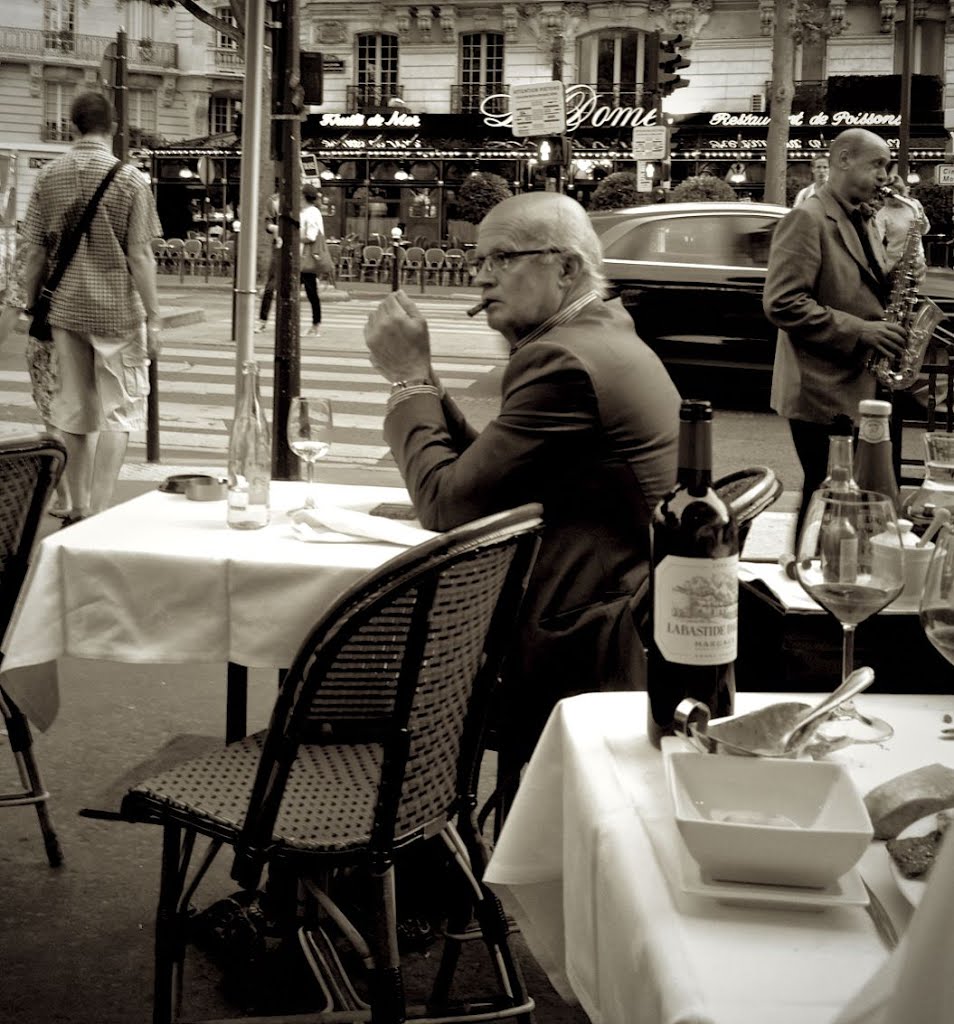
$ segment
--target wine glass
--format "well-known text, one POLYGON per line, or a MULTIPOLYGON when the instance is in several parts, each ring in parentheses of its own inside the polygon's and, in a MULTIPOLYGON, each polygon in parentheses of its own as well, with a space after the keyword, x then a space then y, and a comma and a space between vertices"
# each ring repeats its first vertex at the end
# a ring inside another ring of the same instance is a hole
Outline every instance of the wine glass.
POLYGON ((920 621, 930 642, 948 662, 954 664, 954 528, 946 524, 935 538, 935 548, 928 567, 920 603, 920 621))
MULTIPOLYGON (((842 681, 854 670, 854 636, 856 626, 891 603, 904 587, 903 550, 895 506, 884 494, 872 491, 843 492, 824 489, 813 494, 798 542, 795 572, 800 585, 819 604, 832 614, 842 627, 842 681)), ((873 729, 875 734, 853 735, 851 742, 862 740, 875 741, 891 736, 893 729, 887 723, 861 715, 851 703, 841 705, 840 716, 854 719, 873 729)))
POLYGON ((306 463, 309 494, 306 499, 306 506, 313 506, 314 464, 329 453, 333 423, 331 400, 298 396, 290 399, 287 424, 287 439, 290 448, 295 455, 306 463))

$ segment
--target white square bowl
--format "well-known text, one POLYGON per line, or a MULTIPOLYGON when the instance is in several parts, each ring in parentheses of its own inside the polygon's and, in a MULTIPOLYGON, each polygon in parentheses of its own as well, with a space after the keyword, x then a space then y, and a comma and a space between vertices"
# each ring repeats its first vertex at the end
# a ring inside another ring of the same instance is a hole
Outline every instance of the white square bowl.
POLYGON ((836 763, 705 754, 673 751, 666 760, 670 794, 677 826, 688 849, 704 875, 715 880, 820 888, 831 885, 855 866, 873 838, 873 828, 863 800, 847 771, 836 763))

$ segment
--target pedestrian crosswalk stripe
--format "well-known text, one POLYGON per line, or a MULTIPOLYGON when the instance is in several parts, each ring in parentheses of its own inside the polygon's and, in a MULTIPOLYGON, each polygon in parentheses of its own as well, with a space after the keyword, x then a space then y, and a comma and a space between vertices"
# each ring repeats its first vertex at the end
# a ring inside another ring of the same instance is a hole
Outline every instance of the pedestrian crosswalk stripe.
MULTIPOLYGON (((188 359, 191 366, 196 359, 207 360, 221 359, 235 364, 234 351, 229 348, 212 349, 195 346, 184 347, 164 345, 160 359, 160 365, 165 368, 171 361, 168 357, 180 357, 188 359)), ((371 365, 367 356, 363 357, 343 354, 339 355, 314 355, 302 353, 300 357, 302 366, 331 366, 365 368, 380 378, 371 365)), ((490 372, 496 367, 494 363, 453 362, 434 360, 433 365, 437 371, 464 374, 482 374, 490 372)), ((262 363, 259 370, 262 376, 271 373, 273 363, 269 360, 262 363)))

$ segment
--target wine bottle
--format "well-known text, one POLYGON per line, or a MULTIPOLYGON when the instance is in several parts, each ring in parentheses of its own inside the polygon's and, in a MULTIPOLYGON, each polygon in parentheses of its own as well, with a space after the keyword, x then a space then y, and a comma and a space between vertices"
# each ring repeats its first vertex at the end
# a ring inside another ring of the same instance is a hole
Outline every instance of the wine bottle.
POLYGON ((854 464, 854 478, 860 489, 879 492, 888 497, 898 511, 899 503, 899 490, 893 464, 889 425, 891 402, 870 399, 859 401, 860 426, 858 443, 854 464))
POLYGON ((688 696, 708 704, 712 718, 732 714, 735 689, 734 664, 737 652, 738 598, 738 526, 730 508, 712 488, 712 408, 708 401, 686 400, 680 406, 679 464, 676 488, 658 503, 653 514, 652 596, 651 629, 648 646, 648 735, 657 747, 662 736, 672 732, 675 707, 688 696))
POLYGON ((255 529, 265 527, 269 520, 269 493, 271 470, 271 448, 269 428, 261 404, 257 363, 251 360, 244 362, 235 419, 231 430, 228 459, 228 499, 227 522, 230 527, 238 529, 255 529))

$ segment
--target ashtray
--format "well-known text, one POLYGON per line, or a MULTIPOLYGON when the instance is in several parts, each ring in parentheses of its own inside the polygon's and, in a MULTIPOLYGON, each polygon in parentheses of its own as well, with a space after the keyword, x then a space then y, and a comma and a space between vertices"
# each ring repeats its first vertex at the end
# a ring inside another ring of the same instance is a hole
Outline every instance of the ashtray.
POLYGON ((163 493, 178 494, 185 494, 187 486, 190 482, 218 482, 219 478, 206 474, 198 474, 190 473, 172 475, 164 479, 160 484, 158 489, 163 493))
POLYGON ((224 499, 227 495, 228 483, 225 478, 209 477, 189 480, 186 484, 185 493, 187 499, 195 501, 211 501, 224 499))

